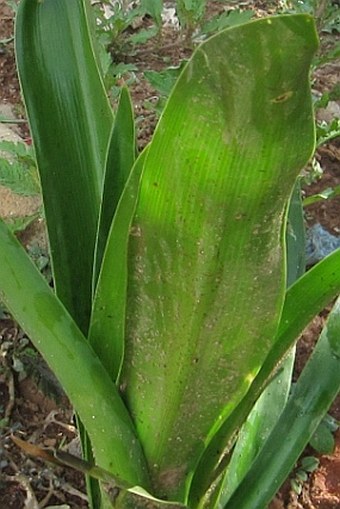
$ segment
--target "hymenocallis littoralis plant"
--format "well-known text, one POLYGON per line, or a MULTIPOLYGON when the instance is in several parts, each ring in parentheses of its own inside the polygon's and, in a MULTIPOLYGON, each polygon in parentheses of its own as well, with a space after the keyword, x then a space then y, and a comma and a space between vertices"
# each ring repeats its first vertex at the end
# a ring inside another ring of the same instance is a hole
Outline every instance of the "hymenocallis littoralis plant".
POLYGON ((225 30, 198 47, 178 79, 148 147, 136 158, 134 125, 129 93, 123 88, 118 109, 114 115, 105 94, 89 30, 89 4, 84 0, 21 0, 16 25, 16 53, 20 79, 38 161, 54 276, 54 290, 46 283, 2 222, 0 228, 0 295, 58 377, 78 414, 84 456, 98 466, 89 469, 88 492, 92 508, 162 507, 253 509, 264 508, 289 472, 338 391, 340 382, 339 353, 340 304, 335 305, 321 338, 292 395, 288 397, 291 361, 282 361, 309 320, 340 291, 339 251, 302 276, 302 217, 296 178, 314 149, 314 126, 309 84, 309 64, 318 44, 312 18, 302 15, 268 18, 225 30), (289 227, 286 218, 290 200, 289 227))

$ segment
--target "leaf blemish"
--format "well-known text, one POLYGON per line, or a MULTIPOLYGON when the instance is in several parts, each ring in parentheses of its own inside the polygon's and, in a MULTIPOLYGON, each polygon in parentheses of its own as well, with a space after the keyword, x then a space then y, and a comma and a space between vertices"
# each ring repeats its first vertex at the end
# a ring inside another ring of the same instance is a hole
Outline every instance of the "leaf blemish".
POLYGON ((293 91, 289 91, 285 93, 280 95, 270 101, 273 103, 280 103, 284 102, 293 96, 293 91))

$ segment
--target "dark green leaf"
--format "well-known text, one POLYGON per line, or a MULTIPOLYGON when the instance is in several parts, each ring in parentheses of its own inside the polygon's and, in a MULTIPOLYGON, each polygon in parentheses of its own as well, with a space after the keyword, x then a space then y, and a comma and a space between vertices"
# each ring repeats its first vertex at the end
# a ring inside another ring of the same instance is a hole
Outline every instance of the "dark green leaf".
POLYGON ((106 152, 113 119, 111 111, 94 57, 93 50, 89 35, 85 4, 85 0, 50 0, 38 1, 24 0, 20 2, 16 23, 16 56, 21 84, 35 147, 42 188, 56 290, 58 295, 83 331, 87 332, 91 306, 92 280, 92 270, 106 152))

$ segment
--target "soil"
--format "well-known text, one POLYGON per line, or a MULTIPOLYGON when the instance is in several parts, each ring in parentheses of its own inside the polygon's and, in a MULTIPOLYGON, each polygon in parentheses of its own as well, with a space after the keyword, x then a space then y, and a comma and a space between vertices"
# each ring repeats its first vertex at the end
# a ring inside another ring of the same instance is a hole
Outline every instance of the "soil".
MULTIPOLYGON (((33 349, 25 335, 13 320, 5 313, 0 319, 0 348, 1 354, 0 377, 0 430, 1 434, 0 453, 0 509, 42 508, 50 506, 77 508, 88 508, 85 492, 85 484, 82 475, 70 469, 52 466, 37 459, 30 458, 15 446, 11 438, 12 433, 41 447, 54 448, 62 447, 72 453, 79 454, 79 443, 72 410, 60 386, 43 361, 33 349)), ((152 40, 137 50, 136 54, 113 55, 114 59, 120 58, 126 63, 134 63, 138 68, 131 90, 138 121, 138 146, 143 147, 149 140, 157 121, 157 114, 147 105, 156 103, 157 93, 144 78, 142 72, 149 69, 160 70, 170 65, 176 65, 189 56, 192 50, 187 43, 173 28, 163 27, 162 40, 152 40)), ((335 448, 331 454, 321 455, 308 448, 304 454, 318 457, 320 462, 318 467, 303 484, 299 496, 291 487, 290 479, 286 482, 271 504, 269 509, 340 509, 340 430, 335 433, 335 448)), ((12 104, 17 117, 24 116, 14 59, 13 42, 0 45, 0 104, 12 104)), ((336 139, 318 150, 316 156, 324 171, 321 179, 304 189, 306 195, 312 195, 325 188, 340 185, 340 140, 336 139)), ((333 235, 339 235, 340 197, 309 206, 306 211, 306 220, 309 225, 318 222, 333 235)), ((299 375, 315 344, 329 310, 327 309, 316 317, 299 339, 294 377, 299 375)), ((313 87, 320 92, 330 90, 340 79, 340 62, 318 68, 313 87)), ((13 13, 4 0, 0 0, 0 41, 13 36, 13 13)), ((2 216, 6 216, 10 208, 18 203, 19 197, 8 194, 10 202, 1 197, 0 210, 2 216)), ((271 2, 249 2, 241 2, 256 8, 258 17, 270 12, 271 2)), ((333 402, 330 414, 340 421, 340 397, 333 402)), ((221 2, 208 2, 210 15, 223 9, 221 2)), ((32 243, 32 227, 21 236, 25 245, 32 243)), ((20 132, 22 139, 28 139, 29 133, 25 125, 20 132)), ((326 45, 330 38, 339 36, 332 34, 327 36, 326 45)), ((38 228, 41 237, 41 224, 38 228)), ((149 21, 143 20, 147 27, 149 21)))

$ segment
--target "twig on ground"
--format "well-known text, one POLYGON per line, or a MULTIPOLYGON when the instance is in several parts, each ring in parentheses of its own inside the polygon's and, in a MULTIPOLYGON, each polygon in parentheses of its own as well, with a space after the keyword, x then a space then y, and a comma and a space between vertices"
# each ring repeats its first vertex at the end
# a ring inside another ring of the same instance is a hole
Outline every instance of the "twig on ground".
POLYGON ((4 416, 4 417, 7 422, 9 421, 15 404, 15 393, 14 378, 13 373, 11 369, 7 369, 6 376, 8 391, 8 395, 9 399, 5 409, 4 416))

